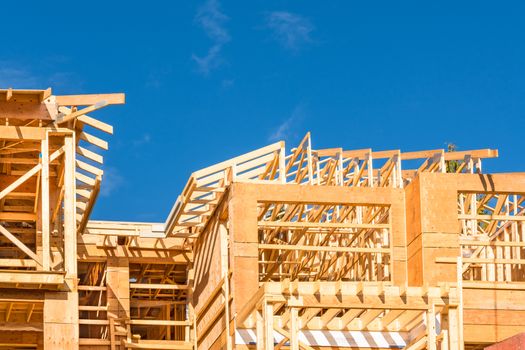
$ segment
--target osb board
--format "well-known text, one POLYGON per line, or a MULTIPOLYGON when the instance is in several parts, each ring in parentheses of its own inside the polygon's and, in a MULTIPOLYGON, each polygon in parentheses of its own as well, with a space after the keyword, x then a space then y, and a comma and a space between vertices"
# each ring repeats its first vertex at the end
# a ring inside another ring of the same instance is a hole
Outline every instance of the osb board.
POLYGON ((45 294, 44 309, 44 323, 78 323, 78 312, 74 311, 78 309, 78 293, 60 292, 48 292, 45 294))
POLYGON ((423 260, 423 283, 427 283, 431 285, 436 285, 439 283, 446 282, 455 283, 457 280, 457 270, 455 264, 436 264, 436 258, 441 257, 457 257, 459 254, 459 248, 454 247, 452 248, 422 248, 423 260))
POLYGON ((27 102, 10 102, 0 101, 0 114, 4 118, 23 119, 21 120, 34 119, 50 120, 51 116, 47 110, 46 106, 38 101, 33 102, 35 103, 27 102))
POLYGON ((222 279, 221 256, 221 245, 218 225, 213 224, 208 226, 211 228, 201 234, 195 246, 194 254, 195 260, 194 264, 195 268, 194 289, 193 296, 195 311, 198 313, 201 307, 206 301, 222 279))
POLYGON ((422 275, 423 269, 423 257, 422 246, 421 242, 422 240, 420 235, 419 237, 412 241, 409 245, 407 249, 407 253, 408 255, 407 259, 408 277, 408 286, 421 286, 423 277, 422 275))
POLYGON ((217 295, 212 295, 217 289, 223 278, 226 273, 223 269, 224 262, 222 256, 228 253, 223 251, 227 246, 220 239, 226 239, 225 234, 226 226, 215 217, 211 221, 207 228, 200 236, 195 246, 195 261, 193 301, 196 314, 204 312, 197 323, 197 336, 199 340, 199 348, 206 349, 218 338, 225 327, 225 318, 223 308, 225 300, 222 290, 217 295), (201 309, 207 304, 205 312, 201 309), (212 327, 208 327, 211 323, 212 327))
POLYGON ((464 337, 466 342, 494 342, 503 340, 525 330, 525 290, 483 289, 476 289, 464 288, 463 293, 464 315, 464 337))
POLYGON ((42 341, 42 333, 32 332, 5 331, 0 332, 0 343, 5 344, 14 344, 27 343, 36 344, 42 341))
POLYGON ((497 310, 491 309, 487 310, 475 309, 465 309, 464 312, 464 324, 481 325, 494 325, 496 324, 502 326, 525 326, 525 310, 497 310))
POLYGON ((232 312, 239 312, 258 290, 259 286, 259 276, 258 253, 257 245, 258 241, 257 210, 257 186, 254 187, 246 184, 234 183, 230 191, 230 200, 228 204, 229 224, 229 232, 232 246, 230 258, 230 267, 233 272, 232 277, 231 292, 233 297, 232 312))
POLYGON ((455 179, 456 175, 451 174, 419 173, 420 187, 421 213, 421 232, 438 232, 459 233, 459 228, 457 202, 457 192, 455 179), (450 175, 448 176, 434 176, 436 175, 450 175))
MULTIPOLYGON (((224 334, 224 330, 226 329, 226 322, 224 316, 215 321, 212 326, 206 334, 199 334, 199 329, 197 329, 197 336, 199 339, 199 349, 210 349, 212 344, 216 343, 224 334)), ((202 323, 208 324, 210 320, 203 320, 202 323)), ((215 313, 217 309, 213 307, 209 310, 211 315, 211 309, 213 309, 215 313)))
POLYGON ((420 184, 419 177, 416 177, 405 189, 406 217, 406 233, 407 245, 411 245, 421 234, 421 214, 420 191, 420 184))
POLYGON ((474 289, 468 288, 463 288, 463 295, 464 309, 466 310, 470 309, 501 310, 525 310, 525 290, 484 289, 478 288, 474 289))
POLYGON ((524 326, 516 326, 474 325, 464 324, 464 341, 467 343, 492 343, 501 341, 513 336, 519 333, 524 331, 524 326))
POLYGON ((129 264, 127 259, 123 258, 109 258, 107 261, 107 273, 106 277, 107 295, 108 314, 118 318, 129 317, 130 303, 129 272, 129 264))
POLYGON ((260 202, 304 203, 333 204, 346 204, 365 205, 370 204, 385 205, 389 205, 394 202, 402 202, 404 197, 404 193, 403 189, 384 187, 356 187, 322 186, 296 185, 288 184, 284 186, 279 184, 234 183, 232 187, 233 198, 238 195, 234 193, 242 193, 248 198, 255 198, 260 202))
POLYGON ((457 182, 457 188, 462 191, 481 192, 491 192, 514 193, 525 193, 525 173, 510 173, 508 174, 457 174, 453 176, 457 182))
POLYGON ((79 328, 78 324, 47 323, 44 323, 44 349, 73 349, 78 348, 78 338, 79 328))

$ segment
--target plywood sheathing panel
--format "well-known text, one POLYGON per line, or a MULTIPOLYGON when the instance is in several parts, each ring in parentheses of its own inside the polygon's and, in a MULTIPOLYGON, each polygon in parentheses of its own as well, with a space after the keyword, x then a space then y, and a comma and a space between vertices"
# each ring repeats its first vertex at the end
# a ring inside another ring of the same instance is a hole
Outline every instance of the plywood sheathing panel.
POLYGON ((232 286, 231 290, 233 297, 232 311, 236 312, 242 308, 252 295, 256 293, 259 287, 258 264, 258 254, 257 249, 249 249, 258 243, 257 216, 257 193, 254 188, 244 184, 233 184, 230 190, 230 199, 228 207, 229 223, 229 231, 234 250, 231 256, 231 267, 233 272, 232 279, 232 286))
POLYGON ((491 343, 503 340, 525 329, 525 304, 520 301, 525 300, 525 289, 517 290, 467 288, 463 289, 464 311, 465 342, 482 342, 491 343))
POLYGON ((129 318, 130 302, 129 275, 129 261, 125 258, 112 257, 107 259, 107 272, 106 276, 107 295, 108 317, 123 318, 129 318))
POLYGON ((44 309, 44 349, 74 349, 78 348, 78 339, 79 335, 78 322, 78 294, 71 292, 45 292, 44 309))

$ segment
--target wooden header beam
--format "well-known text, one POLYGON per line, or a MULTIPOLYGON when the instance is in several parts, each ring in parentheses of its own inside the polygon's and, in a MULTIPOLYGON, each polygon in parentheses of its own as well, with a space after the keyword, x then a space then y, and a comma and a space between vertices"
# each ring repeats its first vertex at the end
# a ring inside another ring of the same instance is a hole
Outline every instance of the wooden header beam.
POLYGON ((24 102, 32 102, 39 103, 51 96, 52 92, 51 88, 43 90, 27 90, 21 89, 21 90, 9 88, 7 89, 0 89, 0 101, 4 101, 11 102, 9 101, 24 102))
POLYGON ((104 101, 108 105, 121 104, 125 104, 125 93, 112 93, 110 94, 96 94, 74 95, 68 95, 56 96, 56 101, 59 106, 79 106, 94 105, 104 101))

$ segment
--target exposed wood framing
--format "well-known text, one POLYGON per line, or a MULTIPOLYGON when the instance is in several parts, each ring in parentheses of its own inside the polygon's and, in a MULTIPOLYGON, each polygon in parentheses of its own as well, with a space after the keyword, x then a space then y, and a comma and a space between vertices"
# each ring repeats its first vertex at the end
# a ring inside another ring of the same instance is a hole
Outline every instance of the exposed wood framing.
POLYGON ((0 348, 123 350, 128 349, 391 349, 477 349, 523 331, 525 324, 525 174, 519 173, 484 175, 481 159, 498 157, 498 151, 487 149, 451 152, 441 149, 409 152, 369 149, 315 148, 308 132, 297 147, 288 150, 281 141, 192 173, 164 223, 94 221, 89 219, 104 181, 103 154, 109 145, 100 135, 113 133, 113 127, 88 115, 108 105, 125 103, 125 94, 53 95, 51 90, 0 90, 0 348))

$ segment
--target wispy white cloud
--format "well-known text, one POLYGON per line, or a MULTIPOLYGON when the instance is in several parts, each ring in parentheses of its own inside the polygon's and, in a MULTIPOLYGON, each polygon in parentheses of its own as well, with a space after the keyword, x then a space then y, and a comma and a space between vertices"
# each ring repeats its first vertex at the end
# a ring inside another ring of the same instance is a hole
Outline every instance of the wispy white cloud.
POLYGON ((153 66, 147 75, 145 81, 145 87, 157 89, 163 86, 167 76, 171 74, 173 69, 171 65, 160 66, 157 65, 153 66))
POLYGON ((106 197, 110 196, 112 194, 122 186, 123 186, 125 182, 125 178, 121 175, 118 169, 110 166, 105 166, 104 173, 101 185, 100 192, 101 196, 106 197))
POLYGON ((273 132, 269 135, 268 140, 270 142, 282 140, 287 140, 293 137, 297 136, 298 129, 297 127, 304 117, 306 113, 304 104, 300 103, 293 109, 292 113, 277 126, 273 132))
POLYGON ((305 44, 312 42, 311 33, 315 28, 309 19, 300 15, 285 11, 275 11, 268 14, 266 18, 266 26, 272 30, 274 38, 286 49, 296 51, 300 49, 305 44))
POLYGON ((151 141, 151 135, 148 133, 144 133, 139 139, 135 139, 133 142, 133 146, 138 147, 148 143, 151 141))
POLYGON ((48 72, 44 73, 36 73, 26 66, 20 63, 6 60, 0 60, 0 88, 6 88, 11 87, 17 89, 44 89, 48 87, 69 89, 78 91, 81 90, 81 82, 75 78, 73 74, 68 72, 54 70, 50 61, 46 64, 50 66, 48 72))
POLYGON ((225 24, 229 18, 220 10, 220 3, 216 0, 208 0, 198 10, 195 20, 203 29, 208 37, 213 41, 205 56, 200 56, 196 54, 192 54, 192 58, 197 64, 199 72, 205 75, 209 74, 210 71, 220 66, 223 61, 221 55, 222 47, 231 40, 229 33, 225 26, 225 24))
POLYGON ((221 84, 223 88, 225 88, 226 89, 231 87, 234 86, 235 82, 235 80, 233 79, 223 79, 221 84))
POLYGON ((9 87, 21 89, 27 89, 36 88, 39 83, 39 78, 32 74, 28 71, 20 67, 15 66, 5 61, 0 61, 0 88, 9 88, 9 87))

